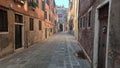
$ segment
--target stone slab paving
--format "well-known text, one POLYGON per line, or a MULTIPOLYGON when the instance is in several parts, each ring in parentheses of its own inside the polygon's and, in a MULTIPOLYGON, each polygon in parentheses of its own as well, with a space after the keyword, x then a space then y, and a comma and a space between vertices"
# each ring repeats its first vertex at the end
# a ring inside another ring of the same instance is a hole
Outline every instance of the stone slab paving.
POLYGON ((78 46, 78 42, 76 41, 74 37, 66 32, 62 32, 64 33, 60 33, 53 36, 42 43, 33 45, 33 46, 27 49, 23 50, 24 51, 11 55, 13 56, 8 57, 5 59, 0 61, 0 68, 90 68, 90 65, 87 60, 79 58, 75 56, 75 52, 80 50, 80 47, 78 46))

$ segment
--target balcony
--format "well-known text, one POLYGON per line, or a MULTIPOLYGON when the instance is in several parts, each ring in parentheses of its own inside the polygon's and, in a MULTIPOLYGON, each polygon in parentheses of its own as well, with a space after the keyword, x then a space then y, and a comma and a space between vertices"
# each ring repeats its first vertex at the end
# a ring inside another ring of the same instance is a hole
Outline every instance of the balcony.
POLYGON ((18 4, 24 5, 25 4, 25 0, 14 0, 15 3, 20 3, 18 4))

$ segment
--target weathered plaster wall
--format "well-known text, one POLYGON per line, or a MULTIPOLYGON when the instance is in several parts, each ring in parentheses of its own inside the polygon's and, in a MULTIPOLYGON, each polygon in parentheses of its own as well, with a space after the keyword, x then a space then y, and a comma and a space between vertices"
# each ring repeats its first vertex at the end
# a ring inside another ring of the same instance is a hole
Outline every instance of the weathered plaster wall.
POLYGON ((11 53, 13 53, 14 49, 14 18, 13 11, 9 10, 7 10, 8 14, 8 32, 4 34, 5 33, 1 34, 0 35, 0 57, 2 57, 11 53))
POLYGON ((119 68, 120 66, 120 0, 112 0, 111 8, 111 12, 110 16, 111 14, 110 21, 110 31, 109 46, 108 61, 108 68, 119 68))

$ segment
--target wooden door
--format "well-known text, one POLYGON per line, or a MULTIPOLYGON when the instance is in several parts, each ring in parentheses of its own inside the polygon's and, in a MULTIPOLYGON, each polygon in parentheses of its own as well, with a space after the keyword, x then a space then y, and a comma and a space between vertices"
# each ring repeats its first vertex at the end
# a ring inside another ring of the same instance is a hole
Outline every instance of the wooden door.
POLYGON ((99 27, 99 42, 98 55, 98 68, 105 68, 105 62, 106 58, 105 60, 106 56, 106 46, 107 38, 107 34, 108 20, 108 16, 109 4, 107 4, 105 5, 99 9, 99 24, 100 22, 99 27))
POLYGON ((22 25, 15 25, 15 49, 21 48, 22 46, 22 25))

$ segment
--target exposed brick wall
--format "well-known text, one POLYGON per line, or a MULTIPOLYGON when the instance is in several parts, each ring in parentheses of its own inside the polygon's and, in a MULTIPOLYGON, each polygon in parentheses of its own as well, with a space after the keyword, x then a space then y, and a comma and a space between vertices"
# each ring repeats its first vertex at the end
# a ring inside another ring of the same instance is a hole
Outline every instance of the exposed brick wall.
POLYGON ((79 25, 80 29, 79 27, 79 41, 87 53, 88 55, 91 59, 92 61, 93 53, 93 49, 94 35, 94 19, 95 21, 94 16, 94 7, 92 6, 94 1, 92 0, 80 0, 79 11, 79 25), (92 5, 91 16, 92 17, 90 23, 91 21, 91 25, 92 26, 88 27, 88 22, 89 12, 88 11, 91 7, 92 5), (80 22, 81 17, 85 16, 83 17, 85 17, 85 22, 84 20, 85 24, 84 22, 85 26, 86 27, 81 28, 83 27, 80 27, 80 23, 81 21, 80 22))
POLYGON ((89 9, 90 3, 90 1, 88 0, 80 0, 80 15, 83 15, 85 13, 87 13, 85 12, 89 9))
POLYGON ((84 48, 91 59, 92 59, 93 49, 93 30, 85 29, 84 29, 80 31, 81 35, 81 37, 79 36, 80 37, 79 40, 79 41, 84 48))

